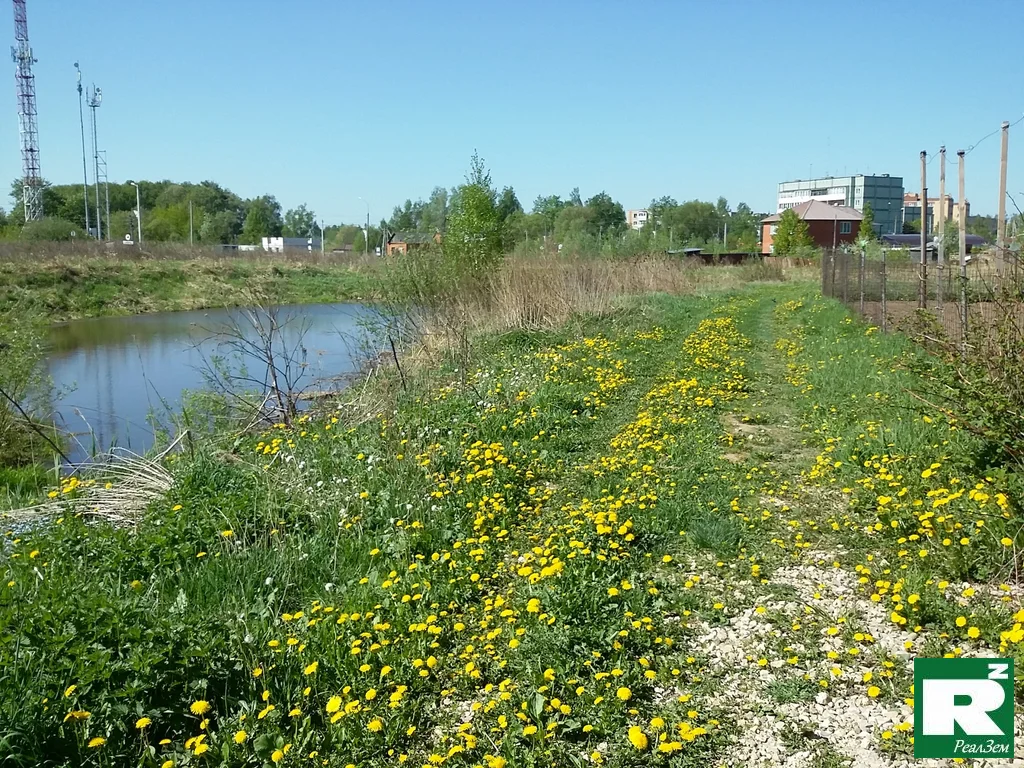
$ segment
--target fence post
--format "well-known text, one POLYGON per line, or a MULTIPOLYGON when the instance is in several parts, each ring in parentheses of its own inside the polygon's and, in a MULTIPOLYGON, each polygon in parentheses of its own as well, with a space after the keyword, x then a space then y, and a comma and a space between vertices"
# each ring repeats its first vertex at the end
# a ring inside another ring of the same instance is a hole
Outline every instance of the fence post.
POLYGON ((831 273, 833 273, 833 283, 831 283, 831 291, 828 295, 836 299, 836 253, 835 249, 828 255, 828 263, 831 264, 831 273))
POLYGON ((886 249, 883 247, 881 258, 881 326, 883 333, 887 331, 887 301, 886 292, 887 284, 886 261, 886 249))
POLYGON ((841 270, 843 284, 842 288, 843 288, 842 300, 844 304, 848 306, 849 298, 848 294, 849 292, 849 253, 844 251, 842 254, 842 272, 841 270))
POLYGON ((823 296, 829 296, 830 294, 828 282, 828 275, 829 263, 827 254, 823 252, 821 262, 821 291, 823 296))
POLYGON ((866 248, 862 246, 860 254, 859 275, 859 312, 862 317, 864 316, 865 290, 866 248))

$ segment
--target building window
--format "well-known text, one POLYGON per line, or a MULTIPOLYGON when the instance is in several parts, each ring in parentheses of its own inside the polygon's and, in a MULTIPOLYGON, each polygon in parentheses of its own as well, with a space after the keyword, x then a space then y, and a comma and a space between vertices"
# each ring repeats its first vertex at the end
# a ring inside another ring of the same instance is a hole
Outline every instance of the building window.
POLYGON ((840 222, 840 234, 850 234, 852 231, 852 223, 848 221, 840 222))

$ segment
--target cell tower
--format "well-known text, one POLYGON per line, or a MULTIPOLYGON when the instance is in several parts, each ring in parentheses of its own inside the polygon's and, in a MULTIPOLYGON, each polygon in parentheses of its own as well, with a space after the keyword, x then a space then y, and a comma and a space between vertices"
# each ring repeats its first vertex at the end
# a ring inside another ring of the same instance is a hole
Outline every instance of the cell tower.
POLYGON ((16 76, 21 150, 23 165, 23 198, 26 222, 43 218, 42 179, 40 171, 35 83, 31 65, 35 63, 29 41, 25 0, 13 0, 16 45, 12 47, 12 58, 16 66, 16 76))

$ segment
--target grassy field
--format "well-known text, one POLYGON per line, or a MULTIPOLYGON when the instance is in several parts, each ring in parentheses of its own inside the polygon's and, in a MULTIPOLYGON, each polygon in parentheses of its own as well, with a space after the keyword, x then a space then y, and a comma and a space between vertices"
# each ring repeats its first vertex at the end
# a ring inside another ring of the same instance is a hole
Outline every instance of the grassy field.
MULTIPOLYGON (((478 340, 471 372, 439 367, 421 374, 365 419, 344 410, 243 440, 231 454, 201 448, 168 459, 172 488, 131 527, 113 527, 72 507, 32 532, 9 520, 0 586, 0 747, 12 765, 179 766, 650 766, 851 765, 900 765, 910 752, 912 655, 1016 653, 1024 633, 1013 569, 1020 519, 973 439, 936 415, 917 412, 900 359, 915 353, 898 337, 881 337, 805 284, 760 285, 697 297, 648 296, 597 317, 574 318, 555 330, 510 332, 478 340)), ((68 480, 52 492, 69 503, 89 489, 68 480)))
POLYGON ((41 253, 39 259, 8 254, 0 259, 0 313, 12 307, 42 315, 52 322, 88 317, 233 306, 247 303, 246 291, 257 291, 276 303, 312 303, 365 300, 374 292, 376 278, 373 266, 346 260, 321 259, 318 254, 313 257, 188 255, 177 251, 158 257, 135 258, 99 255, 41 253))

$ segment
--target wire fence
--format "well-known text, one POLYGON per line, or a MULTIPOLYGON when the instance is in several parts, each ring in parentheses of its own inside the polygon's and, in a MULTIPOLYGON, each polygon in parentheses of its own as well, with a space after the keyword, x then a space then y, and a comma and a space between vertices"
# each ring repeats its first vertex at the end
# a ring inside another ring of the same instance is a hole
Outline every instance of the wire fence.
POLYGON ((1015 252, 1007 251, 1003 263, 996 263, 997 257, 972 257, 964 267, 958 262, 940 262, 932 257, 922 265, 915 252, 884 250, 836 250, 824 252, 821 263, 821 287, 823 295, 835 298, 884 332, 902 331, 958 347, 962 353, 978 352, 996 342, 995 337, 1008 331, 1018 336, 1024 333, 1024 276, 1015 252))

